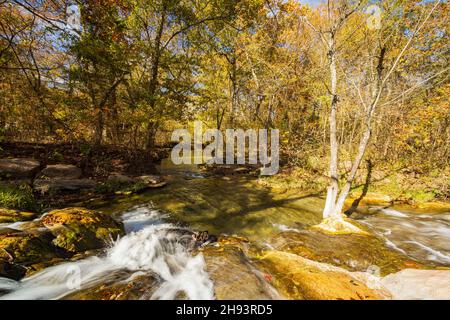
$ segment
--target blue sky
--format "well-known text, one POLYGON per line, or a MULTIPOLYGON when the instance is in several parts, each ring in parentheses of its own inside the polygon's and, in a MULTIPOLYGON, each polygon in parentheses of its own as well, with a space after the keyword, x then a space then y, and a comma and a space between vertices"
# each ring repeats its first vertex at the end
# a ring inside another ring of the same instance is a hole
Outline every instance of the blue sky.
POLYGON ((298 0, 299 2, 304 4, 308 4, 312 6, 315 6, 319 4, 324 2, 326 0, 298 0))

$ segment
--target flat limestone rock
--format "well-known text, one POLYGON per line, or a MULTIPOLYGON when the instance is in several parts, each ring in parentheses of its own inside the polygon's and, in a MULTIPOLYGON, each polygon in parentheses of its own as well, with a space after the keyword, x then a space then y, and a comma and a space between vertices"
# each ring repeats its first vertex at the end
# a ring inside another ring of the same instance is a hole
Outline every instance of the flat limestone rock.
POLYGON ((336 267, 306 259, 294 254, 274 250, 268 252, 262 257, 261 262, 272 279, 273 286, 280 292, 290 299, 321 300, 374 300, 386 298, 381 287, 370 287, 358 276, 341 268, 336 267))
POLYGON ((78 179, 81 177, 82 173, 81 169, 73 165, 67 164, 57 164, 55 165, 48 165, 38 174, 38 178, 61 179, 78 179))
POLYGON ((8 178, 29 178, 33 177, 35 173, 39 170, 40 162, 31 158, 5 158, 0 160, 0 176, 8 178))
POLYGON ((36 179, 34 182, 33 187, 35 191, 42 193, 67 191, 72 192, 79 191, 85 189, 91 189, 95 188, 98 184, 94 181, 89 179, 56 179, 52 180, 40 179, 36 179))
POLYGON ((401 300, 422 299, 445 300, 450 300, 450 270, 429 270, 409 269, 405 269, 401 271, 387 276, 380 280, 384 287, 390 291, 394 299, 401 300))
POLYGON ((219 300, 229 300, 242 299, 261 300, 280 299, 279 295, 274 291, 251 265, 243 253, 238 247, 232 246, 222 246, 220 247, 208 247, 204 249, 203 254, 205 259, 207 272, 214 283, 215 298, 219 300))

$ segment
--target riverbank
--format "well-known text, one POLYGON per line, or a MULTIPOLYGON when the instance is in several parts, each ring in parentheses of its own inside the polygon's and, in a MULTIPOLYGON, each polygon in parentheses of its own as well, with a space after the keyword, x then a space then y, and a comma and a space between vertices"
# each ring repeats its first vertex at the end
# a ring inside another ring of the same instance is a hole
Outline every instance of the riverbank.
MULTIPOLYGON (((421 173, 406 169, 390 169, 386 168, 372 169, 368 180, 368 173, 367 168, 361 168, 346 203, 348 209, 357 198, 360 204, 373 205, 391 205, 406 204, 417 208, 426 210, 447 211, 450 209, 450 186, 448 183, 448 177, 450 177, 450 167, 443 172, 439 171, 426 173, 421 173)), ((328 181, 326 171, 320 172, 316 170, 307 170, 300 168, 282 168, 278 174, 273 176, 266 176, 259 179, 262 185, 282 191, 295 189, 302 193, 325 193, 328 181)), ((341 182, 345 183, 345 175, 341 177, 341 182)))

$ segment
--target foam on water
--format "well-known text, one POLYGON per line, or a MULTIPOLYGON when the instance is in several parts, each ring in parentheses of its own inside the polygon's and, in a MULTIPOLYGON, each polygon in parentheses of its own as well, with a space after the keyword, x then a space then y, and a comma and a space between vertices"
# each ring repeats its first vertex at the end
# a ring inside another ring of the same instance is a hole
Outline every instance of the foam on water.
POLYGON ((94 256, 74 262, 65 263, 47 268, 19 282, 11 280, 0 278, 0 289, 12 291, 0 297, 0 299, 57 299, 76 291, 102 282, 116 272, 120 270, 128 270, 131 279, 134 275, 150 273, 155 274, 160 278, 160 282, 150 299, 175 299, 182 291, 188 299, 214 299, 213 284, 205 270, 205 262, 203 256, 199 254, 192 256, 185 245, 179 241, 179 235, 175 226, 161 221, 161 214, 157 211, 141 207, 123 214, 123 221, 128 234, 114 244, 107 252, 105 256, 99 257, 94 256), (78 276, 81 281, 79 288, 73 285, 75 280, 74 276, 78 276))

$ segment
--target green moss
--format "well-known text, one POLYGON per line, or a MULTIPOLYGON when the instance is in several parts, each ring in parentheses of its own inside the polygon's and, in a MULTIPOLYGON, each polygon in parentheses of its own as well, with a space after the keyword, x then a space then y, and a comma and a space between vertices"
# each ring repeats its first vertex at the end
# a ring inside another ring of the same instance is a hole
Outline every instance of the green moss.
POLYGON ((67 208, 64 209, 52 211, 43 218, 44 225, 51 230, 52 234, 56 237, 53 241, 54 245, 65 249, 70 252, 80 252, 92 249, 97 249, 103 247, 111 238, 115 239, 119 236, 124 234, 123 225, 113 219, 109 216, 99 212, 87 210, 82 208, 67 208))
POLYGON ((11 233, 0 235, 0 258, 16 263, 23 264, 30 264, 48 260, 60 256, 50 242, 41 237, 23 232, 14 232, 11 233))
POLYGON ((10 209, 26 210, 35 211, 39 211, 40 208, 35 199, 32 190, 29 186, 24 184, 20 186, 16 187, 0 185, 0 207, 10 209))

